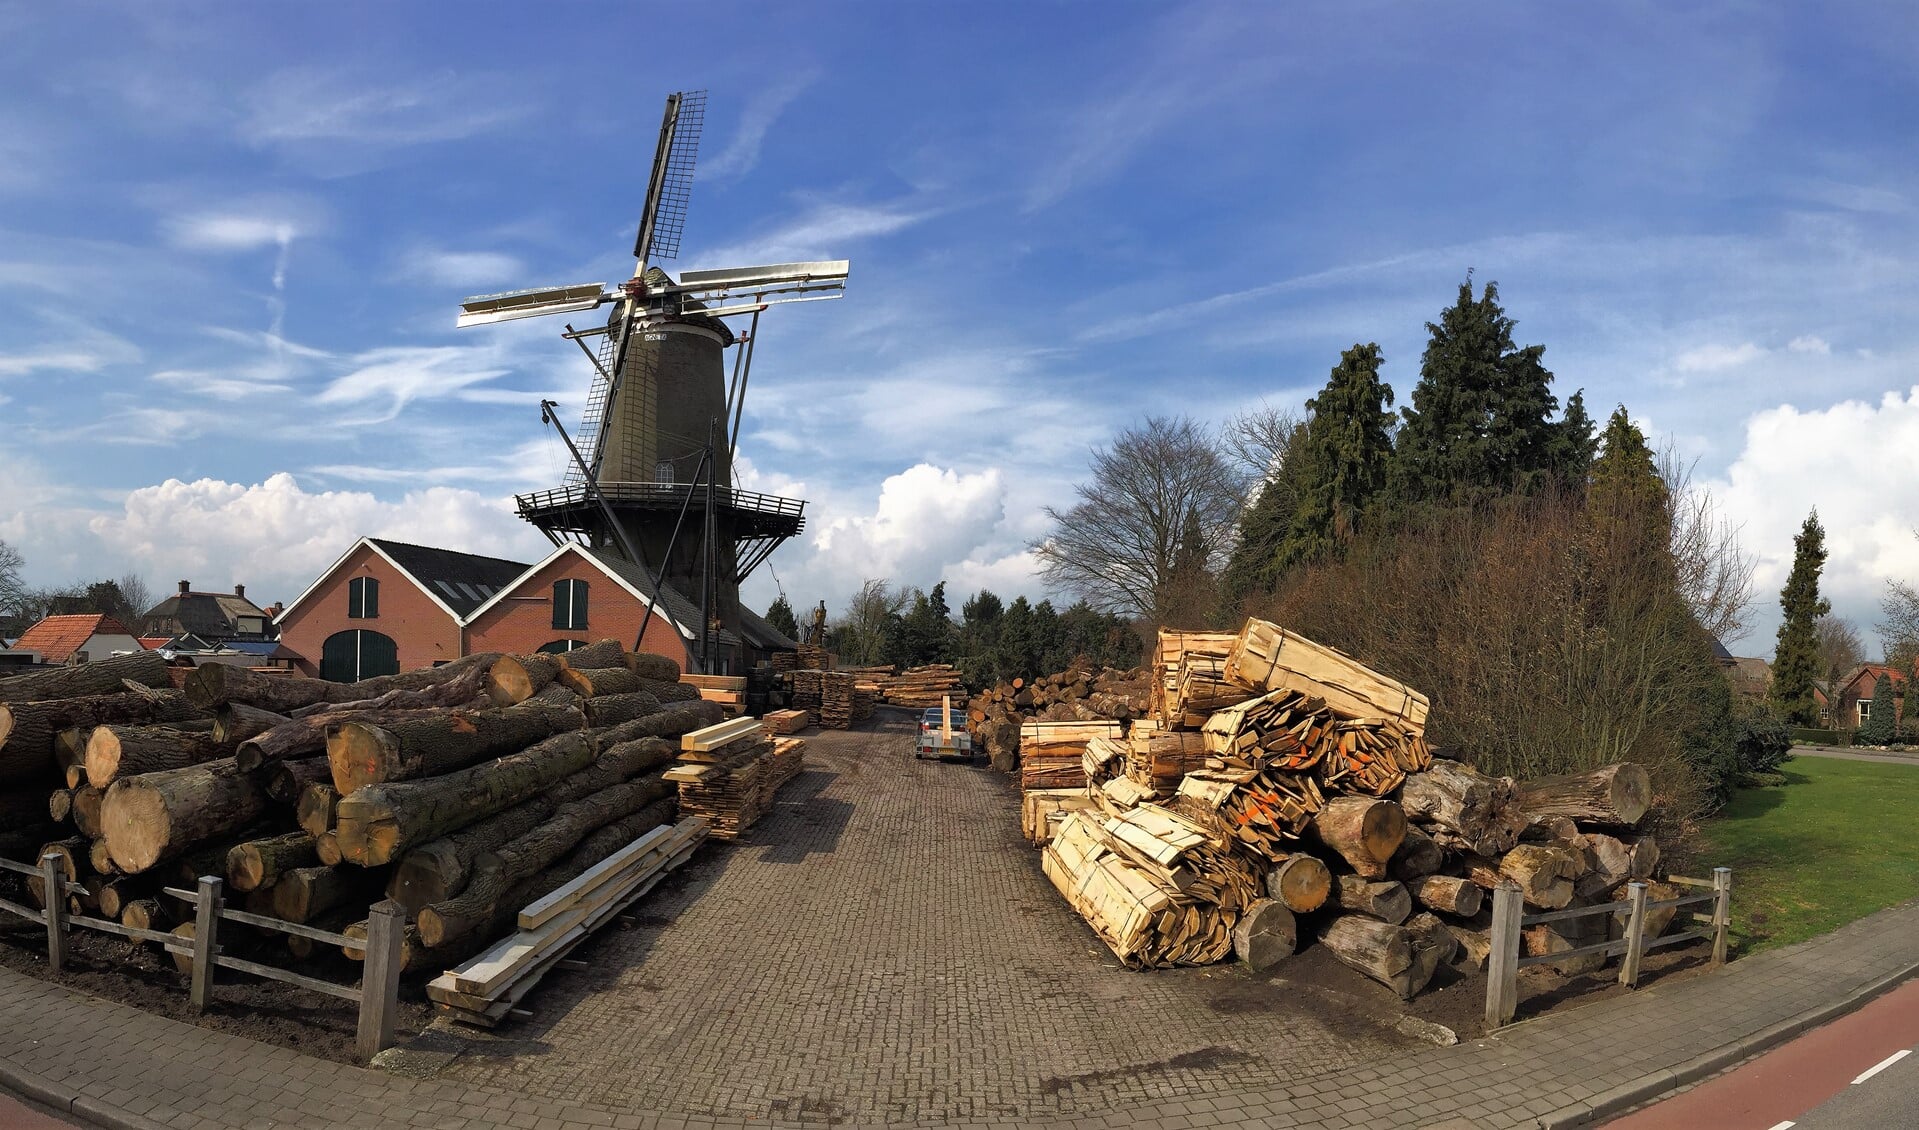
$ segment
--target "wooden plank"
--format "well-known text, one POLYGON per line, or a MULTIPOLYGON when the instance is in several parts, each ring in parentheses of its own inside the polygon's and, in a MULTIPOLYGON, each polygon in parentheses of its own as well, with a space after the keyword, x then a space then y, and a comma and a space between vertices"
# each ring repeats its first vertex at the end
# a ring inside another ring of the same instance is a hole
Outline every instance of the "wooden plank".
POLYGON ((523 930, 536 929, 562 911, 574 906, 581 895, 597 888, 603 881, 652 849, 672 832, 672 825, 660 825, 591 867, 576 878, 521 910, 518 916, 518 927, 523 930))
POLYGON ((682 736, 680 749, 690 752, 706 752, 752 734, 763 727, 759 719, 741 718, 693 731, 682 736))
POLYGON ((360 991, 351 987, 310 977, 279 968, 225 955, 216 955, 213 959, 213 965, 243 972, 317 992, 353 1001, 360 1000, 360 991))
POLYGON ((743 676, 722 676, 716 675, 682 674, 678 682, 704 690, 744 692, 747 688, 747 679, 743 676))

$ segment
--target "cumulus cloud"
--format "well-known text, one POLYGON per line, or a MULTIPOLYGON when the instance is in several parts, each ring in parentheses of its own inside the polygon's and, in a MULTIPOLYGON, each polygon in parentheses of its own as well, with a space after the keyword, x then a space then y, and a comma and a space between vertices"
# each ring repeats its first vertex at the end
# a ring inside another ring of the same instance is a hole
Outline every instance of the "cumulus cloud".
POLYGON ((1760 600, 1756 629, 1748 646, 1769 653, 1778 618, 1776 597, 1792 565, 1793 539, 1806 516, 1816 508, 1826 532, 1828 555, 1821 586, 1838 612, 1868 633, 1878 617, 1878 602, 1888 579, 1910 581, 1919 575, 1919 501, 1902 485, 1919 480, 1919 385, 1909 390, 1886 392, 1877 403, 1849 399, 1825 408, 1805 409, 1785 405, 1757 413, 1747 420, 1743 448, 1721 480, 1707 484, 1724 503, 1728 516, 1743 525, 1742 542, 1759 559, 1754 581, 1760 600))

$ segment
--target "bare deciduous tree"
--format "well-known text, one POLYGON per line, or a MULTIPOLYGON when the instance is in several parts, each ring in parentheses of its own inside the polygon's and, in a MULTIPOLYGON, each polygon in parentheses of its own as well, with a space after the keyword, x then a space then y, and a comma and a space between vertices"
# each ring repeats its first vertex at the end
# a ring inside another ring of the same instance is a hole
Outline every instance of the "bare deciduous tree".
POLYGON ((142 576, 130 571, 121 576, 116 582, 128 614, 125 624, 136 633, 143 630, 142 617, 156 602, 152 590, 142 576))
POLYGON ((19 550, 4 541, 0 541, 0 614, 16 613, 29 594, 22 579, 21 572, 25 564, 24 557, 19 550))
POLYGON ((1180 596, 1184 583, 1193 579, 1195 558, 1215 572, 1228 548, 1249 477, 1221 453, 1219 439, 1205 427, 1186 417, 1153 417, 1118 434, 1110 447, 1093 451, 1090 480, 1075 487, 1079 501, 1068 510, 1046 509, 1054 532, 1032 546, 1046 582, 1083 599, 1101 611, 1138 616, 1151 625, 1165 624, 1168 613, 1191 602, 1180 596))
POLYGON ((894 587, 882 579, 867 579, 852 598, 840 620, 828 629, 829 645, 842 661, 854 667, 883 663, 890 624, 915 596, 912 590, 894 587))
POLYGON ((1880 606, 1882 619, 1874 628, 1881 642, 1886 663, 1903 672, 1912 672, 1915 660, 1919 660, 1919 588, 1908 582, 1888 581, 1880 606))
POLYGON ((1863 642, 1857 630, 1847 619, 1829 614, 1818 618, 1815 625, 1821 661, 1821 672, 1829 687, 1835 686, 1844 676, 1866 660, 1863 642))
POLYGON ((1744 550, 1739 539, 1740 527, 1722 516, 1711 493, 1692 480, 1692 465, 1683 462, 1670 447, 1660 455, 1659 469, 1669 493, 1671 510, 1671 550, 1680 594, 1703 627, 1726 645, 1744 636, 1755 599, 1752 580, 1756 559, 1744 550))

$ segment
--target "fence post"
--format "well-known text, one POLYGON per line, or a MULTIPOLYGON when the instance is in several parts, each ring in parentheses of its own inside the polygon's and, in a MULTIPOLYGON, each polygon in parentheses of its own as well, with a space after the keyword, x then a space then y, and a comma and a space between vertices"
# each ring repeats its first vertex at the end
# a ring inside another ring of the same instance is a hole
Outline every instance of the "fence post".
POLYGON ((217 950, 217 935, 223 891, 223 879, 211 876, 204 876, 199 879, 197 891, 194 944, 189 1003, 196 1012, 205 1012, 210 1005, 217 950))
POLYGON ((362 1059, 369 1060, 393 1043, 398 989, 403 959, 404 913, 399 904, 388 898, 370 909, 360 994, 356 1049, 362 1059))
POLYGON ((1730 912, 1730 901, 1732 878, 1731 868, 1717 866, 1713 871, 1713 889, 1715 896, 1713 907, 1713 933, 1712 965, 1723 965, 1728 959, 1730 912))
POLYGON ((66 940, 66 916, 67 898, 63 856, 50 852, 40 857, 39 865, 45 900, 45 912, 44 919, 47 931, 49 969, 54 972, 61 971, 64 963, 66 940))
POLYGON ((1488 1028, 1496 1028, 1510 1022, 1516 1014, 1517 996, 1516 980, 1523 911, 1522 895, 1517 885, 1508 880, 1502 882, 1494 891, 1493 914, 1490 932, 1491 946, 1488 963, 1488 984, 1485 1020, 1488 1028))
POLYGON ((1647 901, 1647 883, 1635 880, 1628 885, 1630 912, 1628 923, 1626 927, 1627 947, 1619 976, 1620 983, 1630 988, 1636 987, 1644 951, 1645 908, 1647 901))

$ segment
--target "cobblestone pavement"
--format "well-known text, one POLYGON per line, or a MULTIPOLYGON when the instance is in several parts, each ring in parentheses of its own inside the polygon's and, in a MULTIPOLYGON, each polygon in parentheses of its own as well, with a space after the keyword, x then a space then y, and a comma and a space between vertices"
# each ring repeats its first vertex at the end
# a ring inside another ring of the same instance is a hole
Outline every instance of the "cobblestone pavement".
POLYGON ((439 1077, 628 1109, 659 1109, 738 1117, 900 1122, 988 1117, 1037 1118, 1320 1079, 1412 1046, 1407 1039, 1364 1022, 1342 1023, 1336 1032, 1279 988, 1222 972, 1184 971, 1144 974, 1125 971, 1044 878, 1021 837, 1005 777, 986 769, 911 758, 911 723, 894 716, 876 732, 829 732, 809 737, 806 771, 781 793, 778 807, 737 845, 706 847, 673 889, 648 897, 637 928, 611 932, 587 954, 593 973, 551 975, 534 996, 537 1017, 473 1042, 439 1077))

